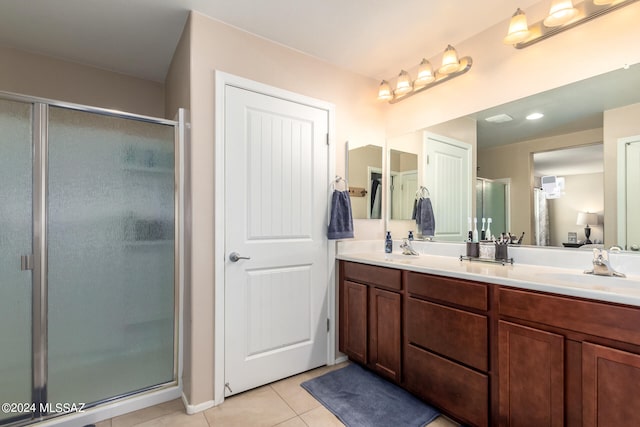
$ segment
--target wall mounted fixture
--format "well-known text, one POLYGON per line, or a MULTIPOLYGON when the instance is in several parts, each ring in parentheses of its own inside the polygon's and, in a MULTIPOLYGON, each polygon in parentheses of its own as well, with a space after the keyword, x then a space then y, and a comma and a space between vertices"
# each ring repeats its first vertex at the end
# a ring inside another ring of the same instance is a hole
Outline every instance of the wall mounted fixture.
POLYGON ((378 92, 378 99, 394 104, 415 94, 442 83, 467 72, 472 67, 472 58, 468 56, 459 59, 456 50, 449 44, 444 52, 441 67, 435 71, 429 61, 423 58, 418 66, 417 71, 416 79, 412 81, 409 73, 405 70, 401 70, 396 80, 395 91, 387 80, 383 80, 380 84, 378 92))
POLYGON ((528 25, 525 13, 519 7, 511 18, 507 36, 502 40, 506 44, 510 44, 519 49, 526 47, 574 27, 632 3, 639 0, 585 0, 575 6, 573 0, 552 0, 548 16, 542 20, 532 25, 528 25))

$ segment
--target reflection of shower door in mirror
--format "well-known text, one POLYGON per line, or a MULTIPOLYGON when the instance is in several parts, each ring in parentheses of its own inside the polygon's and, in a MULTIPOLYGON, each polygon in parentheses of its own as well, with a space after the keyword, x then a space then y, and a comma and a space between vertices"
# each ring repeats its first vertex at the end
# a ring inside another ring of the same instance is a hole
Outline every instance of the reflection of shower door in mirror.
MULTIPOLYGON (((492 219, 490 230, 493 235, 498 235, 503 232, 510 232, 509 217, 509 179, 499 180, 491 180, 483 178, 477 178, 476 193, 476 216, 478 219, 478 227, 481 227, 481 218, 492 219)), ((490 239, 491 235, 485 238, 490 239)))
POLYGON ((0 348, 0 403, 34 404, 23 413, 0 412, 0 424, 50 415, 53 408, 78 409, 81 404, 92 405, 138 392, 177 384, 176 344, 175 213, 174 122, 158 123, 46 105, 40 103, 0 100, 0 348))

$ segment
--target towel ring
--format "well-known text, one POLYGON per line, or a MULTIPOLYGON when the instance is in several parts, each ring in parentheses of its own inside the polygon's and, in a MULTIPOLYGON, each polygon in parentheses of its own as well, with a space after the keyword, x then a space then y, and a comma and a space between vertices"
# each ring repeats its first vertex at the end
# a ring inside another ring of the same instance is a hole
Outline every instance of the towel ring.
POLYGON ((337 174, 335 178, 331 183, 331 189, 333 190, 337 190, 340 183, 342 183, 344 187, 344 189, 338 191, 348 191, 349 189, 347 181, 337 174))
POLYGON ((430 196, 429 190, 425 187, 424 186, 420 186, 416 193, 416 198, 429 198, 430 196))

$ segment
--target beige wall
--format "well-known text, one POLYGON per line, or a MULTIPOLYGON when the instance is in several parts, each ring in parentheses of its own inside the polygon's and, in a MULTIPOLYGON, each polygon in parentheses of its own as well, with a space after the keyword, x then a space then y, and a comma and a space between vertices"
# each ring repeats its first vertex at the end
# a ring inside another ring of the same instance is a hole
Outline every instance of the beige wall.
MULTIPOLYGON (((191 78, 190 100, 192 132, 191 137, 192 220, 193 238, 192 244, 191 309, 191 330, 187 331, 193 344, 190 360, 186 360, 191 378, 184 381, 191 385, 185 392, 190 403, 196 405, 214 399, 213 370, 214 338, 213 334, 214 272, 213 266, 215 233, 213 227, 214 203, 214 165, 215 69, 333 103, 336 107, 335 140, 337 155, 335 172, 344 176, 344 141, 365 141, 384 146, 384 107, 375 100, 377 82, 268 41, 193 12, 189 21, 191 78)), ((173 91, 172 84, 168 81, 168 93, 173 91)), ((356 224, 356 235, 361 232, 356 224)))
POLYGON ((141 79, 97 68, 4 47, 0 47, 0 90, 26 95, 117 110, 156 117, 164 117, 164 84, 141 79))
POLYGON ((605 111, 604 116, 604 162, 605 208, 606 214, 604 219, 605 235, 605 246, 617 245, 617 199, 618 195, 617 190, 617 139, 631 136, 640 135, 640 104, 634 104, 626 107, 605 111))
POLYGON ((524 244, 532 244, 533 240, 534 221, 533 210, 533 164, 532 157, 533 153, 591 144, 602 142, 602 128, 551 137, 531 140, 518 143, 478 150, 478 176, 491 179, 511 178, 510 202, 511 210, 511 232, 518 235, 525 231, 524 244))
POLYGON ((598 224, 589 224, 591 228, 590 241, 602 243, 603 235, 610 232, 603 227, 604 203, 604 173, 591 173, 565 176, 565 194, 560 198, 548 200, 550 229, 550 245, 562 247, 562 243, 568 242, 568 232, 576 232, 578 241, 585 239, 584 226, 576 225, 578 212, 586 212, 597 213, 599 218, 598 224))

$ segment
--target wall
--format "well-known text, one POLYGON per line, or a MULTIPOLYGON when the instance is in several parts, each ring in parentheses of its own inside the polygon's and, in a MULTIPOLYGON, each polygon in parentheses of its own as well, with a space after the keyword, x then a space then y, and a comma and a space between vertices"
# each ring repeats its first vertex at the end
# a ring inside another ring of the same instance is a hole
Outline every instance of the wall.
MULTIPOLYGON (((192 319, 190 338, 192 345, 190 359, 185 361, 185 375, 190 375, 184 381, 190 385, 185 394, 190 404, 195 405, 214 400, 213 367, 214 338, 213 334, 214 272, 213 264, 215 231, 213 227, 214 207, 214 165, 215 69, 333 103, 336 107, 335 140, 331 142, 336 144, 336 173, 344 175, 345 140, 361 141, 384 146, 384 108, 375 98, 377 81, 343 70, 324 62, 245 32, 197 13, 192 13, 185 30, 189 32, 190 44, 190 60, 191 160, 191 182, 192 204, 191 224, 193 231, 191 268, 190 311, 187 315, 192 319)), ((354 223, 357 237, 382 238, 381 221, 362 221, 366 224, 354 223)), ((173 95, 176 82, 168 82, 167 92, 173 95)))
POLYGON ((541 152, 576 146, 598 143, 602 141, 602 128, 594 129, 546 138, 542 138, 478 150, 478 176, 491 179, 511 178, 510 204, 511 208, 511 232, 518 234, 525 232, 523 244, 532 244, 534 232, 533 199, 533 163, 532 156, 534 152, 541 152))
POLYGON ((617 141, 619 138, 640 135, 640 103, 628 106, 605 111, 604 116, 604 174, 605 198, 606 214, 604 220, 604 226, 607 231, 605 238, 605 246, 617 245, 617 199, 618 195, 617 188, 617 141))
POLYGON ((562 243, 568 242, 568 232, 576 232, 578 241, 585 240, 584 226, 576 225, 578 212, 588 212, 597 213, 599 218, 598 224, 589 224, 591 228, 590 240, 595 243, 603 243, 603 234, 608 235, 610 231, 603 227, 604 205, 604 173, 593 173, 591 174, 565 175, 565 194, 560 198, 548 200, 550 227, 550 245, 562 247, 562 243))
POLYGON ((117 110, 156 117, 164 117, 164 87, 163 83, 149 81, 105 70, 0 46, 0 55, 2 59, 0 67, 0 90, 26 95, 117 110))

